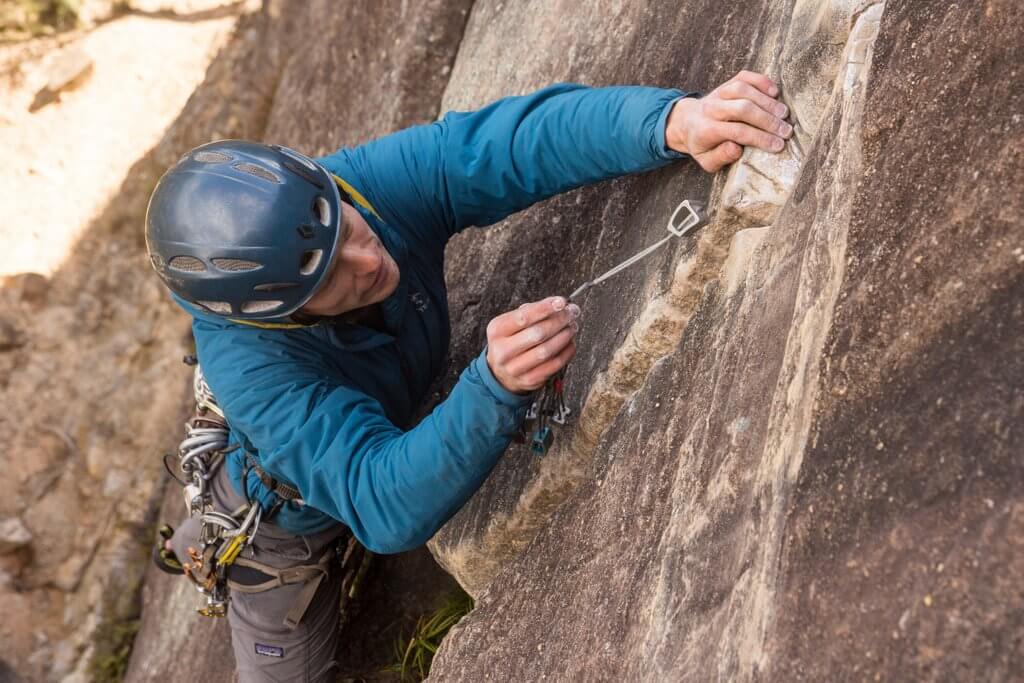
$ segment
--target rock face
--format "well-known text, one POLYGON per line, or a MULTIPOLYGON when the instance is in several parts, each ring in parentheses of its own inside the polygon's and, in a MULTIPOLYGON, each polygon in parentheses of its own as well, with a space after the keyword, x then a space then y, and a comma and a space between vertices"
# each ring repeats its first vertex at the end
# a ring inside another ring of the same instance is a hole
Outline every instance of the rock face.
MULTIPOLYGON (((479 0, 474 9, 444 102, 475 105, 497 93, 560 78, 712 86, 743 66, 778 77, 798 128, 795 140, 778 158, 752 152, 711 183, 684 166, 582 192, 532 209, 491 234, 472 235, 451 251, 453 315, 496 311, 517 301, 562 291, 651 241, 677 200, 710 194, 714 218, 697 239, 585 299, 580 356, 569 373, 569 392, 584 399, 575 424, 545 460, 510 451, 482 491, 431 543, 436 555, 478 599, 478 608, 447 637, 432 673, 439 680, 1010 680, 1020 680, 1024 562, 1024 340, 1024 196, 1004 189, 1023 186, 1022 10, 1010 1, 980 4, 766 1, 728 10, 710 1, 640 8, 628 3, 588 2, 586 8, 542 1, 511 5, 479 0), (556 264, 542 252, 567 255, 556 264)), ((472 334, 458 341, 469 353, 472 334)))
MULTIPOLYGON (((433 552, 470 592, 478 595, 503 564, 527 543, 584 475, 602 435, 630 395, 640 387, 653 362, 675 348, 707 285, 718 277, 737 230, 770 225, 791 193, 840 70, 862 63, 875 35, 864 27, 851 34, 852 22, 866 7, 850 3, 770 2, 748 7, 725 27, 719 7, 710 4, 626 6, 594 0, 585 10, 541 2, 507 7, 501 3, 477 2, 446 93, 445 108, 475 107, 506 92, 531 89, 556 80, 583 80, 592 84, 634 82, 708 90, 746 66, 776 76, 791 111, 796 136, 778 156, 749 149, 741 161, 711 182, 695 165, 678 165, 643 178, 629 178, 554 200, 515 217, 495 235, 467 236, 449 251, 453 319, 468 305, 481 327, 490 316, 526 300, 568 291, 660 237, 675 205, 683 199, 712 197, 713 221, 698 237, 662 254, 585 297, 581 354, 568 374, 568 391, 576 400, 577 424, 563 435, 552 456, 538 462, 522 453, 505 459, 480 494, 432 541, 433 552), (555 36, 580 36, 567 51, 555 36), (516 273, 518 287, 506 287, 509 271, 516 273), (569 253, 565 259, 546 258, 548 253, 569 253), (507 40, 520 31, 531 40, 507 40), (794 74, 794 62, 811 64, 794 74), (553 49, 539 50, 532 36, 553 49)), ((457 339, 457 348, 471 356, 483 335, 476 330, 457 339)))
POLYGON ((11 517, 0 520, 0 554, 6 554, 18 549, 26 546, 31 542, 32 538, 31 532, 26 528, 21 520, 16 517, 11 517))
MULTIPOLYGON (((218 136, 253 137, 265 126, 275 85, 285 57, 280 36, 288 37, 295 24, 272 15, 270 5, 239 20, 234 37, 211 65, 204 83, 160 144, 135 162, 114 200, 97 215, 78 242, 74 252, 49 279, 30 273, 5 278, 0 289, 0 318, 16 332, 17 343, 0 352, 0 385, 7 400, 0 422, 10 441, 5 453, 5 481, 11 481, 12 494, 0 500, 0 517, 19 516, 33 537, 28 546, 0 560, 11 581, 0 587, 4 620, 0 627, 11 666, 26 680, 92 681, 99 662, 124 671, 115 653, 128 643, 139 612, 139 592, 147 567, 154 522, 167 480, 159 457, 179 440, 188 405, 190 371, 179 360, 192 349, 188 319, 169 299, 145 258, 142 228, 148 196, 159 175, 185 150, 218 136)), ((191 626, 186 610, 177 622, 191 626)))

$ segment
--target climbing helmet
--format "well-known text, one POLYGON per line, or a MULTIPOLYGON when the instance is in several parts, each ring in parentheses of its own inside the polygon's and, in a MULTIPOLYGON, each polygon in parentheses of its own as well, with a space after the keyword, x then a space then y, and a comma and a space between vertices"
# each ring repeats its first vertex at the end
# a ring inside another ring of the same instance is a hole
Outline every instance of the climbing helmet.
POLYGON ((310 158, 286 147, 236 140, 223 140, 199 146, 185 155, 161 177, 151 196, 146 216, 146 243, 150 261, 163 281, 175 294, 203 310, 226 317, 244 320, 287 319, 310 299, 326 276, 339 243, 342 195, 331 174, 310 158))

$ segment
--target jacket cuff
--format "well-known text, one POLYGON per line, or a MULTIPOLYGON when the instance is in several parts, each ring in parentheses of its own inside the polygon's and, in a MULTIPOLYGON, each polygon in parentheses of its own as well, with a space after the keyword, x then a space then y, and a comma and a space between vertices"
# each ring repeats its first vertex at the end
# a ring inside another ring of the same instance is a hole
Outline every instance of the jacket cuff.
POLYGON ((486 346, 481 354, 470 363, 470 367, 479 377, 482 383, 499 403, 515 409, 527 407, 534 399, 533 394, 521 395, 508 390, 495 378, 486 360, 486 346))
POLYGON ((698 92, 687 92, 675 90, 678 96, 674 98, 665 105, 658 119, 656 127, 656 148, 661 158, 668 159, 684 159, 689 158, 689 155, 675 151, 668 147, 667 142, 667 121, 675 104, 682 99, 690 97, 702 97, 702 94, 698 92))

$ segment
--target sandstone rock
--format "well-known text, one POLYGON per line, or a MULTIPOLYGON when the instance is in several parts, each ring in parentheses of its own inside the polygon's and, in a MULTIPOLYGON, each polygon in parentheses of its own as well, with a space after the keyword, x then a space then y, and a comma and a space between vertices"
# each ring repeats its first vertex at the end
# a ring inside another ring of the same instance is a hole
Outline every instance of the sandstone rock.
POLYGON ((83 48, 77 45, 73 45, 63 50, 47 67, 47 84, 38 92, 29 108, 29 112, 34 112, 55 101, 59 98, 61 93, 72 89, 82 84, 92 72, 93 66, 93 60, 83 48))
POLYGON ((0 682, 7 683, 20 683, 21 679, 13 669, 2 659, 0 659, 0 682))
POLYGON ((722 195, 722 208, 728 211, 740 227, 770 225, 790 194, 796 182, 802 162, 794 156, 795 143, 790 142, 782 154, 772 154, 748 147, 742 157, 729 171, 722 195))
POLYGON ((45 302, 49 288, 49 280, 43 275, 39 273, 28 272, 4 277, 0 283, 3 289, 10 291, 15 294, 15 298, 26 304, 30 310, 36 310, 45 302))
POLYGON ((79 552, 75 552, 67 557, 56 569, 53 575, 52 583, 59 589, 67 593, 74 592, 81 583, 83 574, 86 567, 91 559, 91 555, 86 554, 79 552))
POLYGON ((79 3, 77 11, 77 18, 80 25, 87 27, 91 27, 108 20, 114 15, 117 10, 119 5, 124 6, 116 0, 86 0, 79 3))
MULTIPOLYGON (((528 505, 513 501, 489 485, 433 544, 480 596, 477 609, 446 638, 430 678, 444 680, 1018 680, 1023 674, 1015 644, 1021 639, 1024 278, 1012 250, 1021 241, 1024 197, 998 190, 1024 183, 1024 163, 1012 150, 1024 139, 1020 79, 994 66, 1022 59, 1021 11, 1009 2, 965 7, 949 2, 930 5, 833 3, 841 18, 819 16, 819 25, 843 28, 843 46, 822 45, 820 53, 838 55, 824 105, 802 98, 806 127, 800 173, 765 227, 741 230, 722 249, 716 272, 687 313, 680 340, 647 370, 633 396, 624 396, 589 457, 580 461, 576 485, 518 554, 520 538, 508 532, 528 505), (467 522, 467 516, 511 520, 501 526, 467 522), (967 94, 979 88, 992 94, 981 103, 967 94), (968 157, 941 142, 955 137, 968 157)), ((731 15, 728 32, 750 38, 781 17, 780 35, 807 35, 786 24, 829 4, 762 2, 749 16, 731 15)), ((479 10, 488 24, 470 24, 472 43, 531 52, 527 65, 555 58, 506 23, 496 3, 479 10)), ((689 26, 720 59, 730 58, 712 2, 676 10, 708 23, 689 26)), ((778 62, 788 85, 800 79, 800 68, 826 74, 806 44, 793 43, 803 57, 778 62)), ((521 464, 519 478, 503 463, 496 473, 513 500, 535 472, 521 464)), ((655 10, 645 20, 654 45, 682 45, 660 31, 664 20, 655 10)), ((563 53, 586 56, 604 42, 597 28, 584 34, 588 44, 560 46, 563 53)))
MULTIPOLYGON (((629 81, 707 90, 733 75, 740 67, 724 67, 720 58, 757 46, 750 64, 783 80, 783 94, 797 119, 809 120, 779 156, 748 149, 728 173, 723 184, 712 188, 713 221, 696 238, 653 260, 642 270, 620 275, 616 287, 587 294, 579 356, 566 377, 576 416, 574 428, 564 431, 550 456, 538 463, 515 449, 500 463, 483 488, 430 543, 434 554, 471 594, 480 595, 494 574, 532 538, 581 480, 601 437, 630 394, 639 388, 653 363, 676 347, 708 284, 716 279, 737 230, 770 225, 794 189, 821 112, 812 110, 825 102, 846 62, 844 56, 855 8, 852 3, 761 2, 761 10, 744 12, 741 26, 732 26, 727 35, 711 6, 613 6, 592 0, 588 10, 545 2, 510 6, 497 2, 477 2, 446 93, 445 108, 473 107, 499 95, 552 81, 586 75, 591 83, 629 81), (647 47, 636 59, 624 60, 621 47, 643 34, 647 47), (777 75, 795 54, 802 55, 806 73, 789 70, 788 80, 777 75), (551 33, 579 36, 568 53, 551 33), (624 330, 608 335, 601 322, 617 320, 624 330), (707 22, 701 39, 693 39, 692 28, 695 21, 707 22), (689 70, 689 83, 679 80, 689 70), (514 62, 515 72, 503 70, 514 62)), ((492 315, 524 302, 564 290, 649 244, 681 198, 707 196, 706 181, 692 166, 678 165, 646 178, 631 178, 578 192, 570 214, 567 197, 553 200, 506 221, 516 236, 498 242, 488 233, 459 236, 447 253, 456 366, 473 355, 483 337, 480 326, 492 315), (510 288, 500 263, 532 263, 530 278, 510 288), (458 326, 463 302, 489 301, 488 309, 472 311, 481 322, 463 332, 458 326), (550 226, 559 213, 569 213, 573 222, 554 237, 550 226), (558 252, 571 254, 557 263, 545 255, 556 251, 548 240, 561 240, 558 252)), ((864 42, 859 39, 858 62, 864 64, 864 42)))
POLYGON ((24 343, 22 337, 16 327, 10 322, 0 318, 0 352, 9 351, 14 349, 20 346, 24 343))
POLYGON ((28 545, 32 540, 32 534, 19 518, 13 517, 0 519, 0 554, 8 553, 28 545))
POLYGON ((63 50, 48 67, 48 78, 46 87, 52 92, 56 93, 74 87, 82 82, 87 77, 93 66, 93 60, 83 48, 77 45, 73 45, 63 50))

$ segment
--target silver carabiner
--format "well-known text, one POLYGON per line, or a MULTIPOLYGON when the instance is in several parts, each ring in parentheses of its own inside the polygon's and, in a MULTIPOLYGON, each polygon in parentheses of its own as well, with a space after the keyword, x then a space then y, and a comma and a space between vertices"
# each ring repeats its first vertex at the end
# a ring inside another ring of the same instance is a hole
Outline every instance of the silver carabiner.
POLYGON ((686 200, 679 204, 668 221, 667 231, 678 237, 682 237, 691 230, 707 222, 706 221, 703 204, 686 200), (685 209, 688 214, 682 224, 677 226, 675 223, 677 215, 685 209))

